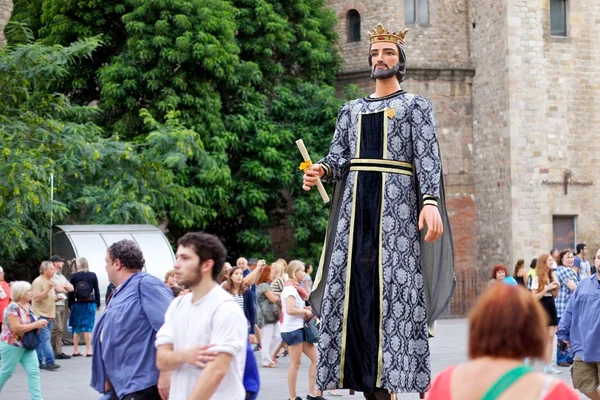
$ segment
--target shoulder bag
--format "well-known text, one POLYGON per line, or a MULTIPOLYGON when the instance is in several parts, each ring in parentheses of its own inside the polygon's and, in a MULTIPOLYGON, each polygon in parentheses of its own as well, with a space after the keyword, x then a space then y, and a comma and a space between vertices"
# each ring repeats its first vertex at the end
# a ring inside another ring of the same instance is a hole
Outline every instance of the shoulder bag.
MULTIPOLYGON (((26 350, 34 350, 38 347, 40 342, 39 335, 39 330, 37 328, 27 332, 23 335, 21 339, 23 346, 26 350)), ((36 321, 35 317, 31 311, 29 311, 29 316, 31 323, 36 321)))
POLYGON ((304 321, 304 330, 306 342, 314 344, 318 342, 320 333, 319 334, 320 326, 320 322, 317 318, 313 318, 308 321, 304 321))

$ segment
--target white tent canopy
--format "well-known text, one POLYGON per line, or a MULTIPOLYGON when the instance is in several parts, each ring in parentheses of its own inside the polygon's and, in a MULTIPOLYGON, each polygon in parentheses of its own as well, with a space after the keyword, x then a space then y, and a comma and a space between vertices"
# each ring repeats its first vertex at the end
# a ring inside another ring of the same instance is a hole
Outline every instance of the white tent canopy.
POLYGON ((98 278, 102 301, 104 302, 107 287, 109 283, 104 260, 108 247, 114 243, 124 239, 134 240, 142 250, 145 261, 145 271, 163 280, 166 272, 173 268, 175 258, 172 248, 167 239, 160 229, 151 225, 54 225, 53 230, 52 253, 65 258, 69 267, 64 269, 64 273, 68 277, 74 272, 75 264, 73 260, 82 257, 86 258, 89 263, 90 271, 95 272, 98 278))

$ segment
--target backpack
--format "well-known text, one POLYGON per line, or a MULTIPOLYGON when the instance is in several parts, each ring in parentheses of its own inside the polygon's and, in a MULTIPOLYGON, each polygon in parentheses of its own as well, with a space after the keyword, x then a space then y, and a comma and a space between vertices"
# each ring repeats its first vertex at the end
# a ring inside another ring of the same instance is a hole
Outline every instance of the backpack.
POLYGON ((93 300, 92 295, 92 289, 90 285, 86 280, 82 279, 76 283, 74 289, 75 297, 77 301, 88 301, 93 300))

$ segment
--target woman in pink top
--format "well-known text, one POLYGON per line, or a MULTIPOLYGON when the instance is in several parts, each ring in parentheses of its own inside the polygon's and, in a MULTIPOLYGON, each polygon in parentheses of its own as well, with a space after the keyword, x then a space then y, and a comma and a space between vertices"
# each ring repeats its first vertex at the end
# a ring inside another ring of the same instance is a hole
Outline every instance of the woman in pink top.
POLYGON ((431 400, 513 400, 577 400, 580 396, 563 382, 554 379, 546 374, 535 372, 523 364, 524 357, 543 359, 546 336, 547 316, 539 303, 523 287, 500 284, 490 287, 479 299, 469 315, 469 362, 448 368, 435 377, 426 399, 431 400))

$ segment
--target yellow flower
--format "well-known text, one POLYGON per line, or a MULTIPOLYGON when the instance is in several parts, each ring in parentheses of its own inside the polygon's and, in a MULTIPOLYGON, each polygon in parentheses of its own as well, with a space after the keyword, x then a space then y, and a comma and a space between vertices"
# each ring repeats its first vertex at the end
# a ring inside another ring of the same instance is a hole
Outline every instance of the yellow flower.
POLYGON ((312 162, 310 160, 308 161, 302 162, 299 167, 299 171, 300 170, 304 171, 308 169, 312 166, 312 162))

